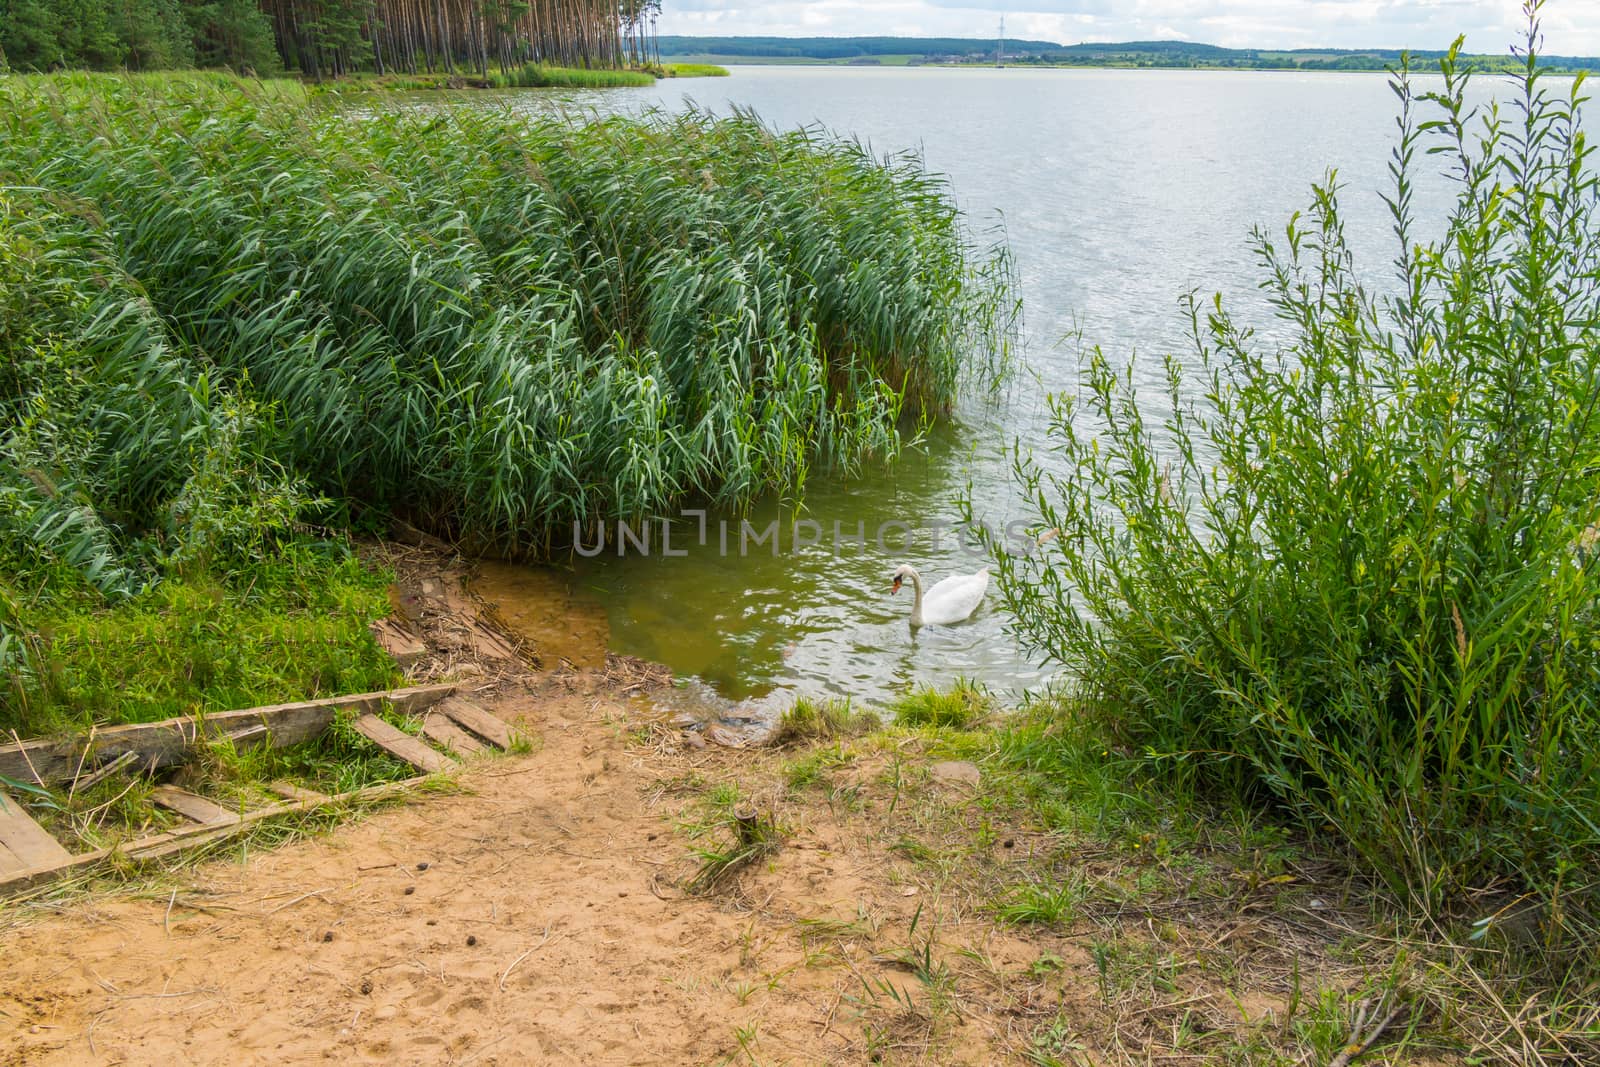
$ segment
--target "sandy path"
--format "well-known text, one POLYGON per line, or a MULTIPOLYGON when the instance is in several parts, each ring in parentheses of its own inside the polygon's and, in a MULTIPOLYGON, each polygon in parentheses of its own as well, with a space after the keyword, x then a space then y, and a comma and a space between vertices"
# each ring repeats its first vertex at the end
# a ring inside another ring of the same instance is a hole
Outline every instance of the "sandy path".
POLYGON ((180 889, 169 919, 166 899, 99 899, 3 934, 0 1027, 16 1026, 8 1063, 252 1063, 333 1061, 515 1063, 541 1061, 597 1063, 691 1062, 716 1057, 730 1033, 678 979, 716 973, 736 961, 737 919, 702 901, 660 900, 651 890, 652 874, 684 852, 659 815, 643 810, 639 786, 650 778, 604 718, 623 712, 617 701, 571 696, 514 699, 496 708, 543 739, 536 754, 483 762, 463 777, 472 794, 435 797, 379 813, 322 838, 200 868, 180 889))
MULTIPOLYGON (((139 895, 98 896, 49 912, 16 912, 0 933, 0 1032, 0 1062, 38 1064, 127 1063, 705 1063, 744 1057, 740 1028, 762 1062, 860 1062, 864 1051, 840 1008, 862 973, 896 973, 871 961, 872 945, 830 946, 826 960, 796 934, 796 918, 874 916, 873 923, 905 926, 919 901, 906 886, 881 884, 882 855, 854 854, 828 819, 797 830, 776 859, 748 872, 738 893, 687 899, 671 884, 693 868, 670 820, 687 794, 666 788, 679 781, 711 782, 749 757, 721 750, 670 749, 629 739, 625 698, 548 688, 502 699, 492 707, 539 739, 534 754, 481 761, 461 777, 469 793, 435 796, 383 811, 319 837, 198 867, 139 895)), ((904 1046, 913 1055, 992 1063, 985 1036, 974 1031, 930 1049, 926 1034, 904 1046)), ((1024 966, 1031 950, 1017 945, 1013 963, 1024 966)))

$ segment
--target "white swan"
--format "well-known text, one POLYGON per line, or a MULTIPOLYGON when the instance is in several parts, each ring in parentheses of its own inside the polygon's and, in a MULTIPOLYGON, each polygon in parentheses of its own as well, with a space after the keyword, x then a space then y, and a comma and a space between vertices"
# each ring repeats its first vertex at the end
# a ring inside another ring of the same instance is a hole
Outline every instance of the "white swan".
POLYGON ((893 574, 893 592, 898 593, 904 579, 909 579, 913 585, 915 597, 910 622, 912 626, 935 625, 947 625, 962 621, 974 613, 984 598, 989 580, 989 572, 986 567, 975 574, 951 576, 936 583, 925 592, 917 571, 909 565, 900 565, 893 574))

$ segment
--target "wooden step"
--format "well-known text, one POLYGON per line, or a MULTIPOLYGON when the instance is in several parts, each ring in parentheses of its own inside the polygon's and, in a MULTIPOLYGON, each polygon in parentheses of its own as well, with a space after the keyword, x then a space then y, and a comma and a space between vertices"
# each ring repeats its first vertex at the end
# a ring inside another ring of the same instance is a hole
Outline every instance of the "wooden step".
MULTIPOLYGON (((219 826, 189 824, 128 844, 119 844, 17 871, 0 871, 0 898, 17 895, 79 871, 86 870, 117 857, 145 860, 159 857, 228 838, 262 821, 315 808, 319 802, 293 801, 245 812, 234 824, 219 826)), ((416 788, 425 779, 414 778, 399 782, 382 783, 323 799, 334 802, 351 802, 395 795, 416 788)))
POLYGON ((352 725, 356 731, 396 757, 428 773, 437 773, 453 769, 457 765, 454 760, 437 752, 420 740, 401 731, 374 714, 366 714, 355 720, 352 725))
POLYGON ((486 750, 484 744, 461 728, 452 720, 443 714, 429 711, 422 719, 422 730, 425 737, 459 756, 475 755, 486 750))
POLYGON ((503 750, 509 749, 516 740, 516 732, 504 722, 475 704, 458 697, 449 697, 437 705, 437 710, 489 743, 503 750))
POLYGON ((135 752, 140 766, 153 770, 186 763, 196 742, 231 736, 239 746, 265 742, 278 749, 320 737, 341 709, 369 713, 388 706, 404 713, 417 713, 436 704, 456 689, 452 684, 435 684, 397 690, 342 696, 285 704, 99 729, 89 737, 69 740, 35 739, 0 746, 0 777, 45 784, 70 781, 85 768, 109 763, 125 752, 135 752), (251 729, 256 726, 268 727, 266 737, 251 729), (84 746, 92 742, 92 751, 85 755, 84 746))
POLYGON ((15 799, 0 792, 0 876, 36 867, 69 861, 72 856, 56 839, 36 823, 15 799))
POLYGON ((209 826, 225 826, 239 822, 239 815, 221 807, 212 801, 170 785, 161 785, 151 792, 150 799, 156 805, 176 812, 196 823, 209 826))
POLYGON ((289 800, 313 804, 321 804, 330 802, 330 798, 324 794, 285 781, 274 781, 266 785, 267 789, 274 794, 289 800))

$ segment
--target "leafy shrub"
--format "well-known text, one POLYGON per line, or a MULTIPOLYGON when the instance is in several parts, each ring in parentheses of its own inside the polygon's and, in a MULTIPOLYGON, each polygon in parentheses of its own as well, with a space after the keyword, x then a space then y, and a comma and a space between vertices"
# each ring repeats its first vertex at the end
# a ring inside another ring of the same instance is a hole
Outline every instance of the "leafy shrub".
POLYGON ((1136 397, 1131 378, 1098 349, 1087 355, 1082 400, 1053 400, 1059 466, 1019 459, 1018 470, 1042 527, 1060 532, 1032 559, 998 555, 999 587, 1024 638, 1071 668, 1085 701, 1119 738, 1186 779, 1280 807, 1313 831, 1332 828, 1403 898, 1431 908, 1462 904, 1471 890, 1497 888, 1542 899, 1547 945, 1562 947, 1600 904, 1600 656, 1593 552, 1600 509, 1600 249, 1596 231, 1597 179, 1578 122, 1582 79, 1564 96, 1548 90, 1534 60, 1535 24, 1507 111, 1470 109, 1456 48, 1442 61, 1443 89, 1418 95, 1403 69, 1392 83, 1401 109, 1390 199, 1398 242, 1398 293, 1379 297, 1361 284, 1346 245, 1335 180, 1317 185, 1308 218, 1295 217, 1281 240, 1255 235, 1272 303, 1293 338, 1271 353, 1218 302, 1191 305, 1195 356, 1168 360, 1166 396, 1136 397), (1441 239, 1423 242, 1411 209, 1413 176, 1422 151, 1445 159, 1459 194, 1441 239))

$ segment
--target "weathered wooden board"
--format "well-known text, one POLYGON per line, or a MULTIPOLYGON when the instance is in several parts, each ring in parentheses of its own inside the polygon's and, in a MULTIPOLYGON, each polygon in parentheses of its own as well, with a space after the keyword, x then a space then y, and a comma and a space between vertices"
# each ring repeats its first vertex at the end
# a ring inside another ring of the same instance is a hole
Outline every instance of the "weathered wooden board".
POLYGON ((228 825, 239 821, 240 816, 205 798, 170 785, 162 785, 153 790, 150 796, 151 801, 158 806, 174 811, 197 823, 214 826, 228 825))
POLYGON ((307 802, 314 804, 327 803, 330 798, 325 794, 298 786, 292 783, 281 781, 275 781, 265 785, 269 791, 288 800, 307 802))
POLYGON ((428 652, 427 646, 413 633, 397 619, 390 617, 373 623, 371 629, 378 642, 402 669, 408 669, 427 656, 428 652))
POLYGON ((56 839, 32 820, 20 803, 6 794, 0 793, 0 877, 30 868, 69 860, 72 856, 56 839))
POLYGON ((313 809, 329 803, 356 802, 378 798, 413 787, 424 779, 412 778, 397 782, 385 783, 313 801, 296 801, 255 810, 245 814, 232 824, 221 826, 195 824, 140 840, 126 846, 101 849, 19 871, 0 873, 0 896, 12 896, 89 869, 117 855, 138 859, 151 859, 222 840, 235 835, 263 820, 313 809))
POLYGON ((453 720, 435 710, 424 714, 422 721, 422 731, 424 736, 459 756, 473 755, 485 751, 485 745, 457 725, 453 720))
POLYGON ((509 725, 477 705, 453 695, 439 704, 437 710, 448 716, 461 726, 501 749, 509 749, 515 741, 516 733, 509 725))
POLYGON ((137 754, 141 767, 160 768, 183 763, 196 739, 242 735, 240 741, 255 740, 255 727, 267 728, 260 741, 278 748, 311 740, 327 729, 340 709, 371 713, 387 702, 402 712, 413 713, 432 706, 454 692, 454 685, 439 684, 264 707, 95 730, 89 743, 93 751, 83 757, 84 739, 26 741, 0 747, 0 776, 48 785, 74 778, 81 764, 87 769, 115 759, 127 751, 137 754))
POLYGON ((366 714, 355 720, 352 726, 359 733, 398 758, 426 772, 435 773, 450 770, 456 766, 455 761, 437 752, 418 739, 401 731, 376 715, 366 714))

